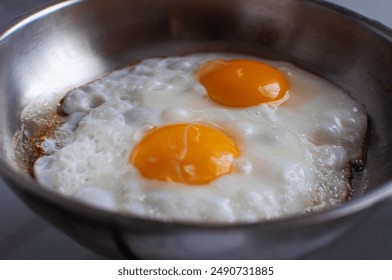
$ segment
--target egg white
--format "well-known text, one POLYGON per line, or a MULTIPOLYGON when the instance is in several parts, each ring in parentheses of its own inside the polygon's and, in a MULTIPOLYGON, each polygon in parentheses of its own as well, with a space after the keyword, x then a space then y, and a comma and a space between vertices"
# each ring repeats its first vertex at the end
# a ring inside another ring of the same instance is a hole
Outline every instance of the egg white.
POLYGON ((39 183, 45 187, 97 207, 154 219, 225 223, 258 221, 305 213, 330 207, 345 202, 350 184, 350 163, 362 157, 367 120, 364 107, 330 83, 288 63, 272 61, 266 61, 280 70, 288 80, 290 87, 286 100, 283 104, 262 105, 246 108, 231 108, 222 106, 212 101, 198 80, 197 71, 202 64, 212 59, 259 58, 223 53, 209 53, 177 57, 146 59, 130 67, 116 71, 89 84, 71 91, 63 98, 62 109, 68 116, 66 122, 58 128, 54 137, 46 139, 41 145, 47 154, 34 163, 34 173, 39 183), (144 179, 137 169, 129 163, 129 156, 133 148, 148 130, 152 128, 178 122, 199 122, 213 125, 220 128, 236 142, 240 151, 240 156, 235 162, 233 172, 204 185, 190 187, 185 184, 144 179))

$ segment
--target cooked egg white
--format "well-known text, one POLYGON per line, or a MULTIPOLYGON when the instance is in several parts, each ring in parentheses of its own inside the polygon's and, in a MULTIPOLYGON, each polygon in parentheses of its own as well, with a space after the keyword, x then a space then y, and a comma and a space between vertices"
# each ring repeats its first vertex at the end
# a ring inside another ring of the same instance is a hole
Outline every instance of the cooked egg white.
MULTIPOLYGON (((319 210, 345 202, 350 184, 350 162, 355 162, 363 157, 363 144, 367 126, 367 117, 363 106, 331 84, 288 63, 271 61, 264 61, 272 70, 265 75, 265 81, 274 83, 264 88, 270 89, 266 100, 228 92, 232 89, 239 90, 242 82, 235 81, 229 73, 220 73, 205 77, 222 64, 241 59, 258 62, 259 58, 222 53, 210 53, 176 57, 147 59, 127 68, 112 73, 87 85, 70 91, 63 99, 60 107, 68 115, 65 122, 57 130, 54 136, 40 143, 46 154, 34 163, 34 175, 42 186, 70 197, 110 211, 130 213, 137 216, 163 220, 225 223, 262 221, 319 210), (163 158, 168 161, 159 165, 153 165, 163 158), (235 97, 228 101, 230 93, 235 97), (218 89, 223 87, 223 96, 218 89)), ((240 65, 236 70, 239 78, 243 76, 242 70, 248 67, 240 65)), ((250 77, 247 86, 256 78, 250 77)))

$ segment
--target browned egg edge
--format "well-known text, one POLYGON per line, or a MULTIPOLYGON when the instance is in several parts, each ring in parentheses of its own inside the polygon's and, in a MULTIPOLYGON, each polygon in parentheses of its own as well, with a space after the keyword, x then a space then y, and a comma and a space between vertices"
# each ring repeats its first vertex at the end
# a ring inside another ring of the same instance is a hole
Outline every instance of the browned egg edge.
POLYGON ((56 111, 48 112, 48 116, 41 119, 36 118, 33 120, 29 120, 24 123, 22 119, 22 125, 20 131, 15 139, 19 142, 15 144, 16 149, 15 152, 17 161, 21 168, 31 176, 35 178, 34 171, 34 165, 35 161, 46 154, 40 145, 49 137, 53 137, 56 131, 65 121, 66 115, 56 111), (28 131, 30 135, 27 137, 23 135, 27 129, 29 127, 28 131))

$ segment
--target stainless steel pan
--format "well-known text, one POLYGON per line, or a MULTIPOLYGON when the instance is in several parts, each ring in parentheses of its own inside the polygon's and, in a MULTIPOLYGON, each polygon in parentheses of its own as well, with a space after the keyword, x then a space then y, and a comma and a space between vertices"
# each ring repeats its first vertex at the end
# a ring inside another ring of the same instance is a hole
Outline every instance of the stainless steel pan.
POLYGON ((113 1, 99 0, 91 1, 82 0, 62 2, 34 13, 5 30, 0 39, 0 173, 14 191, 33 209, 76 240, 100 253, 113 258, 153 258, 176 259, 231 258, 292 258, 329 243, 367 215, 371 215, 372 207, 392 195, 392 77, 392 32, 384 27, 345 10, 319 1, 293 0, 177 0, 119 0, 113 1), (38 97, 60 92, 85 83, 105 73, 146 57, 171 55, 207 50, 218 51, 234 51, 256 55, 266 58, 289 61, 329 80, 345 90, 366 106, 369 117, 369 145, 366 167, 362 172, 355 174, 353 182, 356 190, 351 200, 340 207, 304 217, 291 217, 268 222, 222 226, 160 222, 136 218, 128 215, 116 215, 93 209, 44 190, 29 176, 20 170, 14 158, 12 137, 20 125, 20 114, 27 103, 38 97))

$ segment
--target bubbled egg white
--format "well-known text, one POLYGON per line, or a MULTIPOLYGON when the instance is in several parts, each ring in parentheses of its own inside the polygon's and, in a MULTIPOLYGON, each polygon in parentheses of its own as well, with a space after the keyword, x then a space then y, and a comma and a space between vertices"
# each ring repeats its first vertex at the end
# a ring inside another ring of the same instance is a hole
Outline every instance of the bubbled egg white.
POLYGON ((68 116, 65 123, 60 126, 54 136, 43 141, 41 145, 47 154, 35 162, 34 173, 39 183, 45 187, 97 207, 154 219, 225 223, 258 221, 300 214, 330 207, 345 201, 350 183, 350 163, 362 157, 367 120, 363 106, 331 84, 288 63, 267 61, 282 72, 290 84, 289 94, 282 104, 261 105, 244 108, 231 108, 220 105, 208 98, 206 90, 199 81, 196 73, 203 63, 215 58, 234 59, 240 55, 215 53, 144 60, 130 67, 113 72, 87 85, 71 91, 64 97, 60 107, 68 116), (220 128, 235 141, 240 151, 240 156, 236 158, 232 172, 213 180, 207 185, 190 187, 185 184, 145 179, 128 160, 133 148, 151 128, 179 122, 197 122, 210 124, 220 128))

